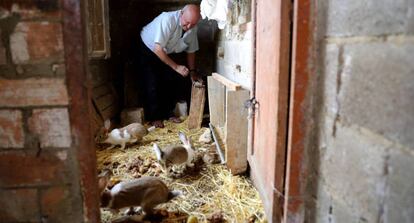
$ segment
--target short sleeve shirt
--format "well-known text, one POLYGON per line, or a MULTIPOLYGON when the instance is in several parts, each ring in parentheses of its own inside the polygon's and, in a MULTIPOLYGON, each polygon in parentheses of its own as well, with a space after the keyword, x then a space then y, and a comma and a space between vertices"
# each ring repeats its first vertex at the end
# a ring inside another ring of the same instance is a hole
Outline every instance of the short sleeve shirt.
POLYGON ((185 51, 189 53, 192 53, 198 50, 199 48, 197 36, 197 26, 195 26, 191 29, 186 31, 183 36, 183 31, 180 23, 179 18, 181 10, 176 11, 168 12, 163 12, 158 16, 151 22, 144 27, 141 32, 141 38, 145 45, 152 51, 154 51, 156 42, 164 49, 167 54, 175 53, 179 53, 185 51))

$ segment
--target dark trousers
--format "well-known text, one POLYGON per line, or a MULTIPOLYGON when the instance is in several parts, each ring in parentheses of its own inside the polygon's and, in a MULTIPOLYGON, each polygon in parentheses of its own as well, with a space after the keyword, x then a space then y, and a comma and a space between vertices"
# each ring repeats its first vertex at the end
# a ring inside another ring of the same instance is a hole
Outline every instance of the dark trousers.
POLYGON ((144 106, 145 120, 150 121, 166 119, 173 115, 172 111, 178 101, 185 100, 189 103, 191 88, 191 82, 189 77, 185 78, 168 66, 157 57, 155 53, 150 50, 140 39, 140 43, 138 51, 139 52, 138 56, 140 61, 139 66, 140 80, 144 106))

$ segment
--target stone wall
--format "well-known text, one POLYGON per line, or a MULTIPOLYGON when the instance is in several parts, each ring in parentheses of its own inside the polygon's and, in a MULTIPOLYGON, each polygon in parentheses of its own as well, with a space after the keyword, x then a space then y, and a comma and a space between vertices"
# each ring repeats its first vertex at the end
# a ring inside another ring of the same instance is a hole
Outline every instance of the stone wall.
POLYGON ((1 35, 0 48, 0 222, 82 222, 82 203, 76 166, 74 160, 74 153, 71 148, 72 140, 71 136, 68 105, 69 99, 65 76, 64 45, 63 45, 61 1, 55 0, 40 1, 30 0, 11 1, 6 0, 0 2, 0 31, 1 35))
POLYGON ((247 89, 251 88, 252 81, 253 67, 253 25, 251 21, 251 0, 243 0, 241 1, 233 1, 233 4, 229 10, 231 11, 229 18, 228 25, 222 30, 220 30, 219 35, 216 54, 216 71, 220 74, 238 83, 247 89))
POLYGON ((375 0, 357 1, 324 0, 317 3, 317 26, 319 43, 318 62, 318 87, 321 98, 317 106, 320 111, 318 138, 317 158, 310 161, 317 164, 311 175, 316 176, 311 192, 308 218, 312 222, 411 222, 414 218, 414 105, 414 65, 413 61, 414 51, 414 3, 408 0, 394 1, 375 0))

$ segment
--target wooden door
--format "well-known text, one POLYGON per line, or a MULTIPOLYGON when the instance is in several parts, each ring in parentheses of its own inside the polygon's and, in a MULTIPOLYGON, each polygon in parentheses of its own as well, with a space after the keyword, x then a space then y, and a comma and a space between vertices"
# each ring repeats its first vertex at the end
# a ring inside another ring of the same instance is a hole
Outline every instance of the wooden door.
POLYGON ((270 222, 280 222, 283 212, 283 192, 284 185, 286 152, 288 113, 289 76, 290 30, 291 18, 290 20, 291 0, 262 0, 256 2, 256 46, 255 89, 254 93, 258 104, 257 108, 254 114, 253 125, 253 137, 252 141, 253 145, 249 155, 249 161, 251 168, 251 175, 264 203, 266 213, 270 222))

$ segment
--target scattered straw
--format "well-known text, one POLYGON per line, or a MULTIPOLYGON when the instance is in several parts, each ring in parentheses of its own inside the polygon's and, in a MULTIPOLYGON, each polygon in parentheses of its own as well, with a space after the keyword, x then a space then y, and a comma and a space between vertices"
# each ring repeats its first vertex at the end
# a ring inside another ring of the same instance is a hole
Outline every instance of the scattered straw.
MULTIPOLYGON (((197 217, 199 222, 208 222, 211 216, 218 213, 228 222, 265 222, 264 211, 258 193, 252 185, 250 180, 246 177, 242 176, 233 176, 225 166, 218 164, 203 165, 196 174, 185 175, 177 179, 173 179, 162 172, 160 166, 156 161, 155 155, 152 150, 152 145, 155 141, 162 148, 167 145, 172 144, 179 144, 178 132, 181 131, 191 137, 196 150, 201 147, 208 147, 209 145, 199 143, 198 138, 204 132, 206 128, 195 130, 187 130, 187 122, 177 124, 165 121, 165 128, 160 129, 156 129, 144 137, 143 141, 136 145, 128 146, 124 151, 117 148, 109 150, 107 149, 98 149, 97 153, 98 169, 111 168, 114 174, 112 181, 116 182, 140 177, 143 175, 155 176, 159 177, 171 188, 182 191, 183 195, 174 199, 167 203, 158 206, 157 209, 163 209, 169 212, 178 212, 197 217)), ((110 213, 106 211, 102 211, 102 222, 108 222, 115 217, 110 213)), ((182 217, 171 218, 163 220, 163 222, 185 222, 182 217)))

